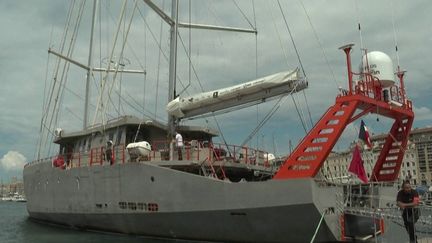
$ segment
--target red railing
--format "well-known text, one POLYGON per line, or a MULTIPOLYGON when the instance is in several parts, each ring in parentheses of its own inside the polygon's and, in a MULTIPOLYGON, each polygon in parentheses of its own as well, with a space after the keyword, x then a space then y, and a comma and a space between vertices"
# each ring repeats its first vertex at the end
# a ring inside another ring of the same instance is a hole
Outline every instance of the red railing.
MULTIPOLYGON (((203 141, 193 140, 191 141, 185 141, 185 145, 182 149, 182 157, 186 160, 205 161, 213 166, 218 166, 222 172, 222 176, 225 177, 224 166, 225 162, 231 162, 248 164, 253 165, 269 166, 268 153, 264 151, 250 148, 243 146, 221 144, 219 143, 212 143, 208 141, 203 141)), ((43 160, 33 162, 26 165, 26 166, 43 161, 51 160, 52 162, 56 159, 62 157, 66 167, 70 168, 86 166, 103 165, 104 163, 109 163, 106 157, 106 147, 102 146, 90 149, 91 151, 70 153, 51 157, 43 160)), ((151 152, 148 160, 153 161, 170 160, 169 156, 170 141, 164 140, 153 142, 151 152)), ((127 159, 124 144, 113 146, 112 155, 113 164, 120 163, 125 163, 127 159)), ((174 159, 178 159, 178 154, 176 148, 173 153, 174 159)), ((171 145, 175 147, 175 143, 171 145)))
MULTIPOLYGON (((368 73, 351 73, 357 76, 363 77, 363 79, 357 81, 354 87, 353 93, 356 94, 365 96, 373 99, 380 100, 387 102, 395 101, 398 106, 402 106, 412 110, 412 104, 410 100, 406 99, 403 88, 395 85, 391 85, 391 86, 387 88, 380 86, 380 80, 368 73)), ((349 91, 344 89, 340 88, 341 94, 340 92, 339 96, 344 96, 349 95, 349 91)))

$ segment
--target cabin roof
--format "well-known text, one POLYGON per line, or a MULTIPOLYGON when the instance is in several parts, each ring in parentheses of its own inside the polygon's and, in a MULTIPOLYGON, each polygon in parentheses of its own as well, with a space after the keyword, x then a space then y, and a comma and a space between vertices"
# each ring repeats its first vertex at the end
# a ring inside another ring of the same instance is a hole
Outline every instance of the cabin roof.
MULTIPOLYGON (((84 130, 72 132, 68 132, 62 131, 61 136, 55 138, 54 142, 59 144, 67 140, 76 139, 82 137, 89 136, 94 133, 98 132, 102 133, 104 129, 105 131, 122 126, 133 125, 137 126, 141 124, 141 126, 152 127, 167 131, 167 125, 159 122, 155 120, 147 118, 145 119, 141 119, 134 116, 123 116, 115 119, 109 120, 105 126, 101 124, 97 124, 88 128, 87 130, 84 130)), ((211 137, 219 135, 217 131, 211 128, 196 126, 181 125, 178 128, 180 132, 195 132, 204 133, 210 135, 211 137)))

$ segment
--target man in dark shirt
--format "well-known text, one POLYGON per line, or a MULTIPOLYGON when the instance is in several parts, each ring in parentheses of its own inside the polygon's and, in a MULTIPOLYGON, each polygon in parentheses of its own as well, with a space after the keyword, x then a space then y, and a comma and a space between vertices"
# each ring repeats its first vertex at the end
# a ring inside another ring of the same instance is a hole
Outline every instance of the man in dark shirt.
POLYGON ((110 139, 107 143, 105 152, 105 156, 107 163, 108 161, 110 165, 113 165, 114 163, 112 153, 112 146, 113 144, 111 140, 110 139))
POLYGON ((419 196, 417 192, 411 188, 409 180, 403 182, 401 190, 397 193, 397 204, 403 211, 402 216, 404 223, 406 229, 409 235, 410 243, 417 242, 415 233, 415 229, 414 225, 417 221, 419 217, 419 213, 418 208, 414 208, 419 204, 419 196))

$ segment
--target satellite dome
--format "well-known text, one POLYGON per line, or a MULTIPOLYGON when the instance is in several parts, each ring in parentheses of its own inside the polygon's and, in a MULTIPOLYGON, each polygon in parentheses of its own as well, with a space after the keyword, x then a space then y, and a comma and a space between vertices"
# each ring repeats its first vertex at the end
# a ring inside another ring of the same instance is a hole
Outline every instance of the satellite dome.
POLYGON ((360 66, 360 73, 362 73, 361 77, 364 77, 363 73, 370 73, 374 78, 380 80, 376 85, 380 84, 383 88, 388 87, 394 85, 394 79, 393 64, 391 58, 386 54, 382 52, 378 51, 372 51, 363 56, 361 65, 360 66))

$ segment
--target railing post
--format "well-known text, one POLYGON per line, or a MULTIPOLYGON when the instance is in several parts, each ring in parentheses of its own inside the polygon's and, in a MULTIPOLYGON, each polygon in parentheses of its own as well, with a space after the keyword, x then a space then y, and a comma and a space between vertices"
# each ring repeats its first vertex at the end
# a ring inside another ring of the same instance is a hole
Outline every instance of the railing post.
POLYGON ((209 143, 208 150, 208 161, 211 162, 212 160, 212 151, 209 143))
POLYGON ((93 149, 91 149, 90 152, 90 158, 89 165, 92 166, 93 160, 93 149))
POLYGON ((197 158, 197 161, 199 161, 200 157, 200 152, 201 142, 198 142, 197 158))
POLYGON ((126 145, 122 144, 122 164, 126 163, 125 162, 125 146, 126 145))
POLYGON ((114 147, 113 147, 111 156, 112 158, 110 159, 114 162, 112 163, 113 165, 116 161, 116 149, 115 148, 119 149, 118 148, 118 146, 114 147))
POLYGON ((190 160, 190 153, 191 147, 190 144, 188 148, 186 148, 186 160, 190 160))
POLYGON ((100 159, 100 165, 103 165, 103 147, 101 147, 100 150, 100 155, 99 153, 100 159))

